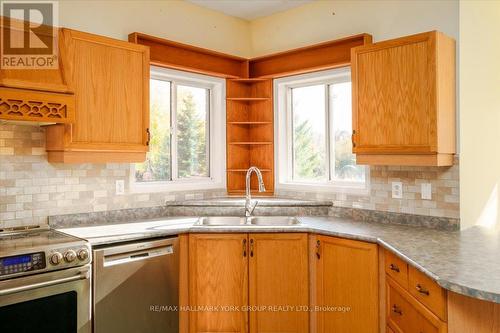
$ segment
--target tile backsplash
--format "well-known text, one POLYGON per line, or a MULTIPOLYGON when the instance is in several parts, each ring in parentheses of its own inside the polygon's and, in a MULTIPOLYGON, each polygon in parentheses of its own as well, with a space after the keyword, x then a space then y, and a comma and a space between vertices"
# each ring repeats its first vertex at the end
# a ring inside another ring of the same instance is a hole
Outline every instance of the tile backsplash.
POLYGON ((224 190, 179 192, 135 193, 129 193, 130 164, 56 164, 48 163, 45 148, 45 131, 43 127, 4 123, 0 124, 0 228, 47 223, 47 216, 61 214, 82 213, 130 208, 149 207, 163 205, 166 200, 200 199, 226 195, 224 190), (115 195, 115 181, 121 179, 125 181, 125 195, 115 195))
MULTIPOLYGON (((224 189, 207 191, 141 193, 130 193, 128 187, 130 172, 130 164, 52 164, 47 162, 45 147, 45 131, 43 127, 8 123, 0 123, 0 228, 47 223, 47 216, 54 215, 157 206, 168 200, 201 199, 226 195, 224 189), (125 195, 115 196, 115 182, 120 179, 126 180, 125 195)), ((343 193, 331 193, 276 191, 279 196, 309 199, 321 199, 332 200, 336 206, 455 218, 459 218, 459 168, 457 159, 455 165, 449 168, 376 166, 370 168, 370 193, 366 195, 355 195, 343 193), (391 181, 401 181, 403 185, 403 199, 391 199, 391 181), (432 200, 420 200, 420 185, 424 181, 432 184, 432 200)))

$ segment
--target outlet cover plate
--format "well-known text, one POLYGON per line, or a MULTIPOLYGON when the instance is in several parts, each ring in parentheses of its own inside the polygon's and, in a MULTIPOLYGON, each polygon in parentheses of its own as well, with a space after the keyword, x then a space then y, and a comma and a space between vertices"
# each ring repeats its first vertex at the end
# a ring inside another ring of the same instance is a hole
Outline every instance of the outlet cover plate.
POLYGON ((421 199, 426 200, 432 200, 432 187, 431 183, 422 183, 421 186, 421 199))
POLYGON ((397 199, 402 199, 403 195, 403 191, 402 182, 392 182, 392 198, 397 199))

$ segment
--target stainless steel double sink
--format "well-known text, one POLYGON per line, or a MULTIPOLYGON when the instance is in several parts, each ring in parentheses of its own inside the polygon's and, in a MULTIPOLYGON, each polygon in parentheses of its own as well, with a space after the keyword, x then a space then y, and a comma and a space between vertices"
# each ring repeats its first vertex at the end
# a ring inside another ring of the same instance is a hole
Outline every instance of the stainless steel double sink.
POLYGON ((250 225, 259 226, 290 226, 299 225, 300 221, 296 217, 284 216, 255 216, 249 217, 227 216, 212 216, 208 217, 202 217, 198 220, 197 225, 204 226, 252 226, 250 225))

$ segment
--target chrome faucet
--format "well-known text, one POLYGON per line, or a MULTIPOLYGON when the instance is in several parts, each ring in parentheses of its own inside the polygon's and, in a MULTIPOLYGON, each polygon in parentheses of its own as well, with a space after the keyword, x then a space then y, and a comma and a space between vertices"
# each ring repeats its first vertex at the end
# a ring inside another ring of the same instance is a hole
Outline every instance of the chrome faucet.
POLYGON ((256 201, 252 201, 251 197, 250 182, 252 172, 255 172, 257 176, 258 180, 259 192, 263 192, 266 191, 262 177, 262 173, 261 172, 257 167, 253 166, 248 169, 248 170, 246 174, 246 187, 245 210, 245 216, 249 218, 252 214, 258 202, 256 201))

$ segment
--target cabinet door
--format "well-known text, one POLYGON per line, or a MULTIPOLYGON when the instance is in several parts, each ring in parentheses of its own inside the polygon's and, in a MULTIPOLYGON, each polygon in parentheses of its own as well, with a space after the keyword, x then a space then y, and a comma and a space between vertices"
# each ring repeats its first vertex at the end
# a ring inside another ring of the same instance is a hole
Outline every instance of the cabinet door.
POLYGON ((379 301, 378 296, 378 252, 377 245, 368 243, 323 236, 311 236, 311 259, 312 283, 315 289, 312 296, 313 320, 313 325, 318 333, 333 333, 378 332, 379 301))
POLYGON ((307 333, 309 329, 309 315, 307 309, 309 302, 308 257, 307 253, 308 243, 307 234, 249 234, 249 267, 250 303, 251 308, 250 315, 250 333, 277 333, 284 332, 307 333))
POLYGON ((147 142, 148 138, 147 129, 149 125, 149 51, 147 47, 126 42, 67 29, 62 29, 67 46, 64 50, 68 61, 69 84, 75 93, 76 101, 76 121, 71 127, 71 140, 70 145, 72 149, 82 149, 112 151, 147 151, 147 142))
POLYGON ((248 267, 247 234, 190 234, 189 239, 189 306, 191 311, 189 317, 189 332, 194 333, 225 332, 242 333, 247 332, 248 318, 246 307, 248 303, 248 267))
POLYGON ((417 153, 436 151, 437 140, 436 129, 436 105, 435 38, 433 34, 422 34, 385 42, 377 43, 370 46, 363 47, 353 53, 353 127, 355 131, 355 144, 354 152, 359 153, 417 153))

